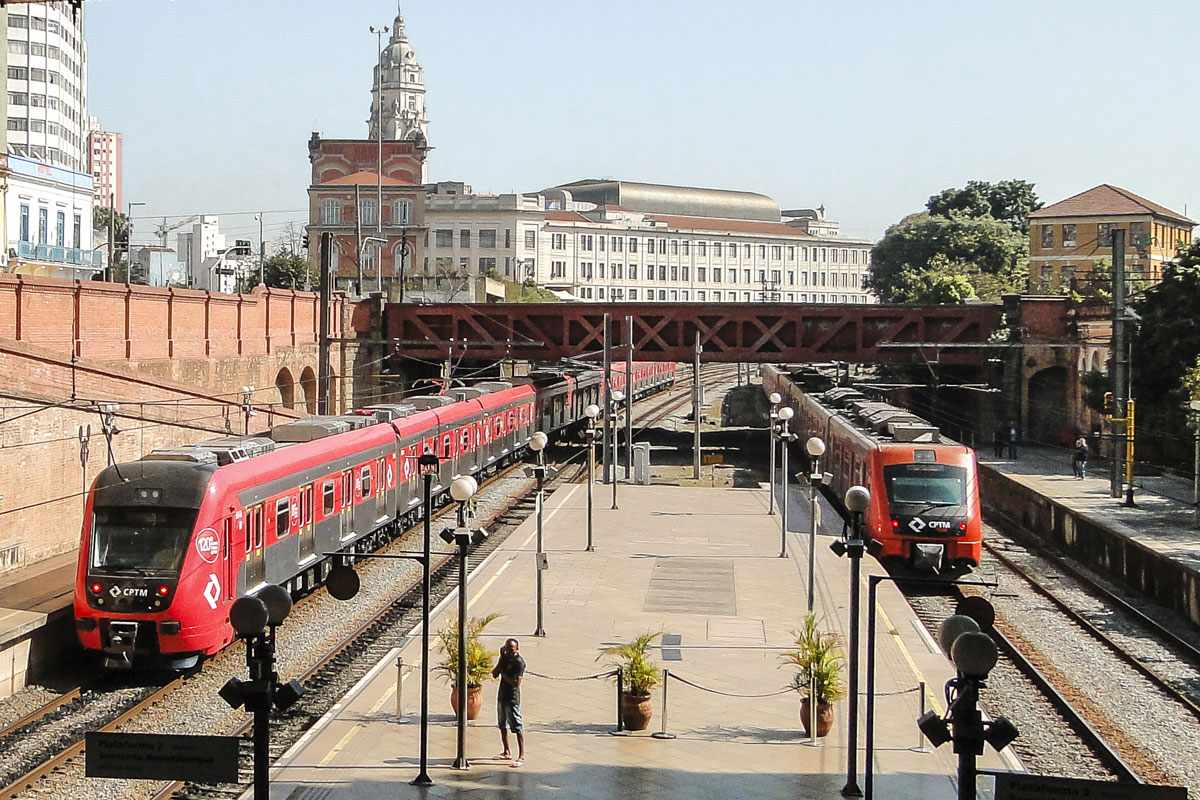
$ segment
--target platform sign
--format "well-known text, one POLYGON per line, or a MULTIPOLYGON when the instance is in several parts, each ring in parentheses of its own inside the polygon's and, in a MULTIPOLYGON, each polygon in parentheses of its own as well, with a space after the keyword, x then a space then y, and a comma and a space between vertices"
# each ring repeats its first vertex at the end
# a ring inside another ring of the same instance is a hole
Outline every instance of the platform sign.
POLYGON ((85 776, 97 778, 184 780, 208 783, 236 783, 238 779, 238 737, 89 732, 85 736, 85 776))
POLYGON ((1186 788, 1109 782, 1084 779, 1002 772, 995 772, 995 800, 1187 800, 1188 793, 1186 788))

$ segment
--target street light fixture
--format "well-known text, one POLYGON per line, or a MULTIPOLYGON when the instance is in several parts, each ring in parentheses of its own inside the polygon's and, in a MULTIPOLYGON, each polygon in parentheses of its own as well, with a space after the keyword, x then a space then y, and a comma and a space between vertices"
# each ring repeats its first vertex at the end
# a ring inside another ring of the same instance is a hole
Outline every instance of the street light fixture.
POLYGON ((826 449, 825 443, 819 437, 813 436, 807 440, 805 447, 811 461, 811 467, 809 476, 810 512, 808 566, 808 584, 807 609, 810 614, 814 611, 815 580, 815 552, 818 511, 818 487, 823 483, 823 475, 820 469, 820 458, 824 453, 826 449))
POLYGON ((625 398, 625 394, 619 390, 611 392, 612 409, 611 414, 613 421, 613 440, 611 452, 613 456, 612 479, 612 503, 611 510, 618 510, 618 500, 617 496, 618 488, 617 459, 615 454, 619 452, 619 439, 621 427, 620 421, 621 417, 621 405, 625 398))
POLYGON ((794 410, 789 407, 783 407, 776 415, 780 422, 780 430, 777 436, 780 440, 781 458, 781 545, 780 558, 787 558, 788 511, 789 497, 788 447, 789 443, 797 438, 796 434, 789 433, 788 424, 794 415, 794 410))
POLYGON ((244 417, 244 434, 249 435, 250 420, 254 413, 252 402, 252 396, 255 390, 253 386, 246 385, 241 387, 241 391, 242 409, 244 417))
POLYGON ((595 459, 596 420, 602 414, 597 404, 589 404, 584 410, 584 415, 587 420, 585 433, 587 441, 588 454, 587 459, 587 543, 586 552, 593 552, 593 502, 595 459))
POLYGON ((100 402, 97 407, 101 417, 101 428, 106 439, 107 449, 107 462, 110 467, 114 464, 114 455, 112 443, 113 436, 120 432, 117 425, 116 416, 120 408, 119 403, 105 402, 100 402))
POLYGON ((543 606, 544 598, 543 573, 547 566, 544 550, 543 508, 544 502, 544 484, 547 472, 547 468, 544 462, 544 450, 548 443, 548 437, 543 431, 537 431, 531 437, 529 445, 531 450, 537 454, 537 465, 526 469, 527 473, 535 477, 537 482, 536 501, 536 548, 535 561, 536 627, 533 636, 544 637, 543 615, 544 611, 543 606))
POLYGON ((770 405, 768 429, 769 439, 769 496, 768 515, 774 515, 775 497, 775 479, 776 473, 775 422, 777 418, 777 408, 783 399, 779 392, 772 392, 768 397, 770 405))
POLYGON ((456 528, 443 530, 440 536, 446 543, 457 545, 459 569, 457 672, 455 684, 458 688, 457 743, 457 752, 453 767, 457 769, 467 769, 470 765, 466 755, 466 730, 469 689, 467 682, 467 616, 467 556, 471 545, 480 543, 488 536, 484 530, 470 531, 466 524, 466 504, 478 491, 478 483, 473 477, 461 475, 451 480, 450 495, 458 503, 456 528))

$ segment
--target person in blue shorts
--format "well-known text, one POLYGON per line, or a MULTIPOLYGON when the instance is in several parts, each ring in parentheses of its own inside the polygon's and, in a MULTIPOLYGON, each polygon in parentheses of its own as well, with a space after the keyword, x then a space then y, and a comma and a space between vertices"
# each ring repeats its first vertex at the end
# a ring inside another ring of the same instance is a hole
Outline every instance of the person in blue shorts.
POLYGON ((492 676, 499 679, 497 698, 497 709, 498 725, 502 741, 503 751, 498 757, 504 759, 512 758, 508 734, 510 730, 515 734, 519 751, 512 763, 512 767, 521 767, 525 758, 525 745, 523 731, 520 685, 527 666, 519 651, 519 641, 514 638, 508 638, 501 649, 499 659, 492 672, 492 676))

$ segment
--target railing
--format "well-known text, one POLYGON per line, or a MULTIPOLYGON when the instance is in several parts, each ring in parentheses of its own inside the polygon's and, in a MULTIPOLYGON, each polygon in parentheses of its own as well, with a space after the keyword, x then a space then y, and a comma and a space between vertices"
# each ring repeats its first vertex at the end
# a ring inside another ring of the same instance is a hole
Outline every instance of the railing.
POLYGON ((105 263, 105 252, 97 250, 90 250, 19 241, 16 248, 18 258, 89 267, 103 267, 105 263))

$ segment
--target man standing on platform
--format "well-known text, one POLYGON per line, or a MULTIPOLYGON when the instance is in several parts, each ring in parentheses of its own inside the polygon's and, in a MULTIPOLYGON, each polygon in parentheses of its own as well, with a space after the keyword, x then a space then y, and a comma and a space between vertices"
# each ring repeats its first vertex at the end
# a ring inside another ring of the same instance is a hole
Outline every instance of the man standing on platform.
POLYGON ((1007 428, 1007 441, 1009 453, 1009 459, 1013 460, 1017 460, 1017 440, 1018 436, 1015 421, 1009 420, 1007 428))
POLYGON ((526 668, 525 662, 519 651, 519 641, 514 638, 508 638, 501 650, 498 662, 492 671, 492 676, 499 679, 497 699, 497 713, 503 751, 499 758, 507 759, 512 757, 508 735, 509 729, 515 734, 519 752, 512 763, 512 767, 521 767, 525 758, 525 751, 521 705, 520 685, 526 668))

